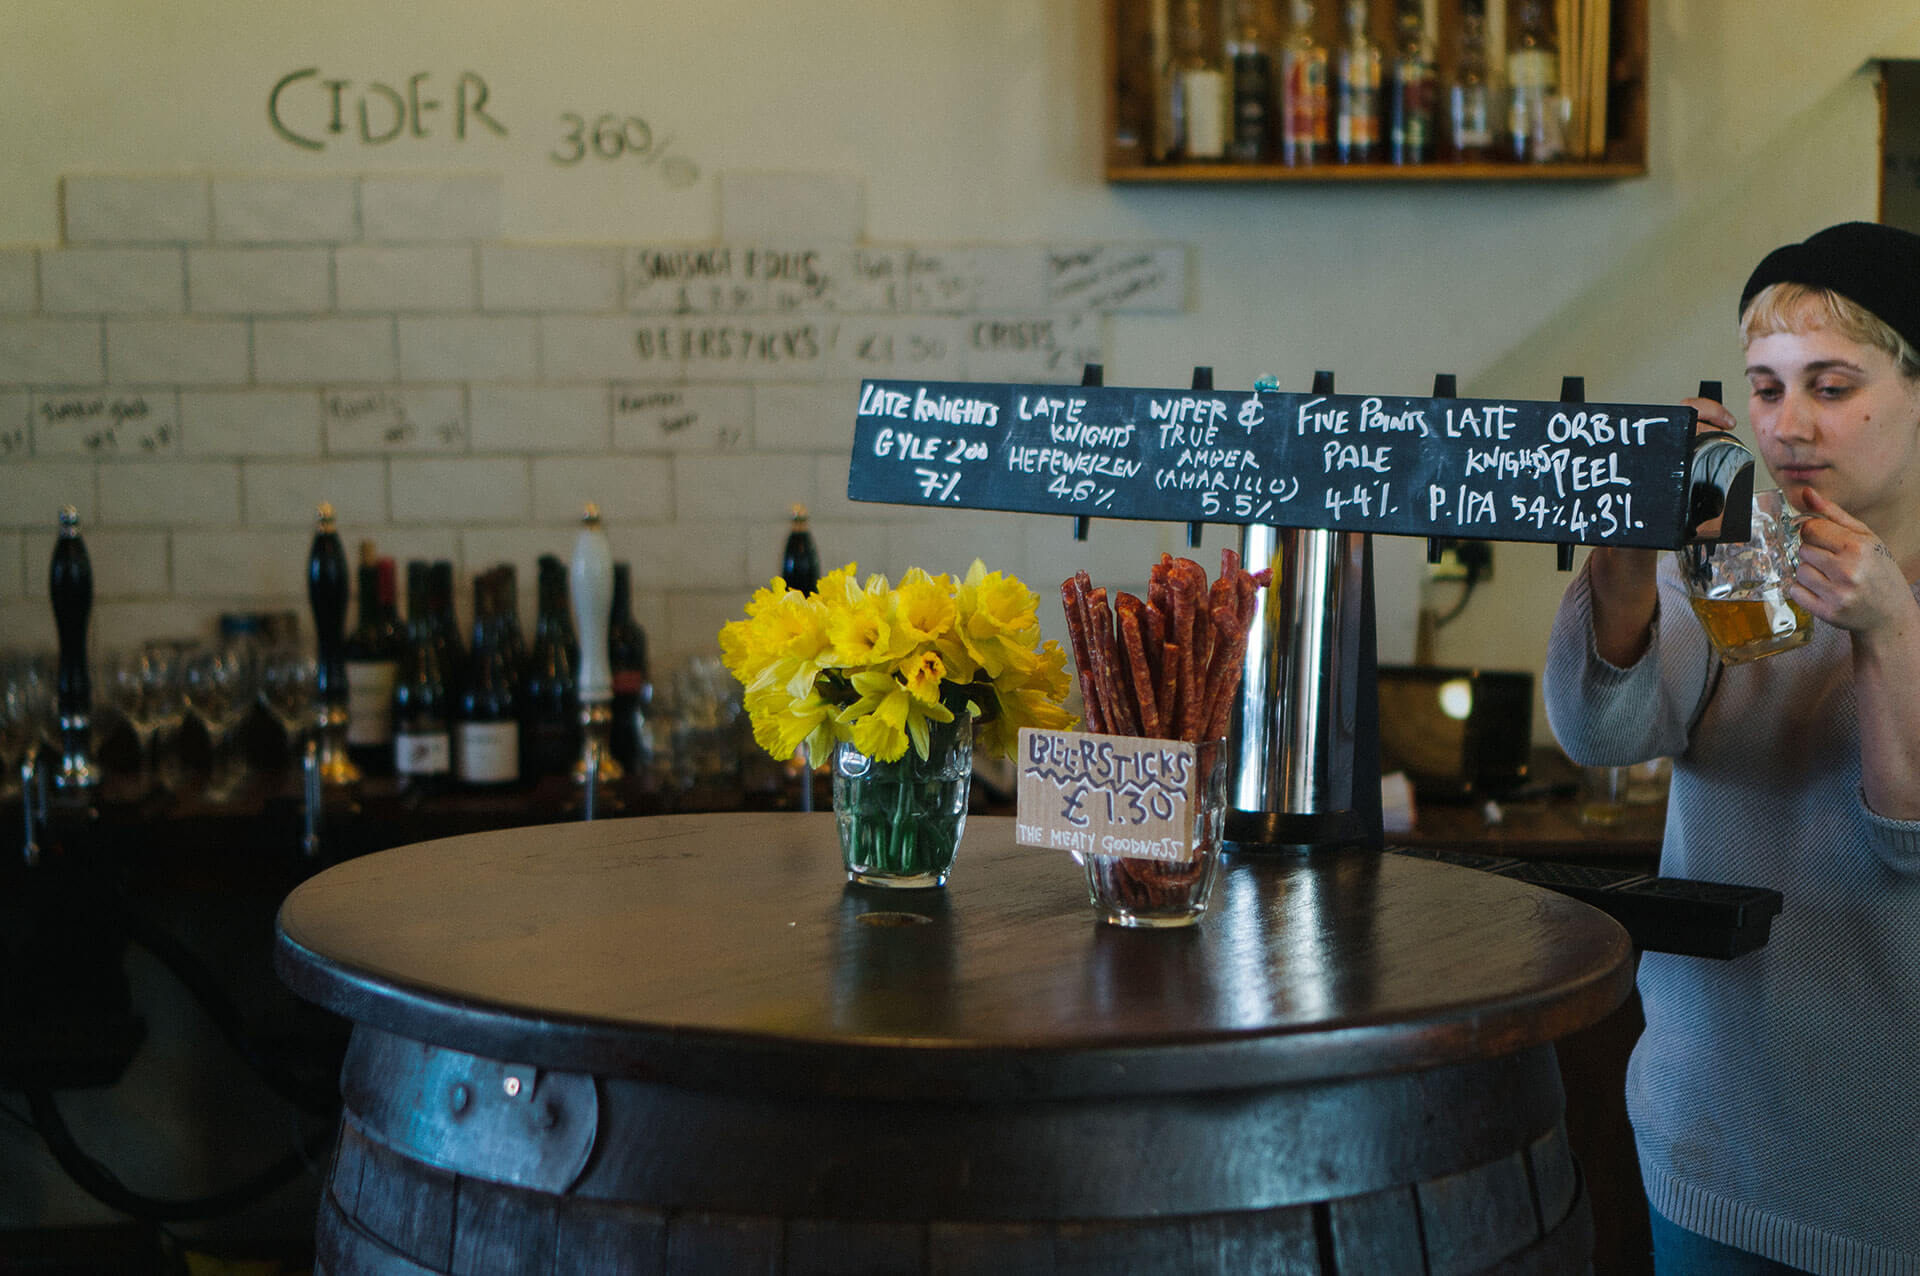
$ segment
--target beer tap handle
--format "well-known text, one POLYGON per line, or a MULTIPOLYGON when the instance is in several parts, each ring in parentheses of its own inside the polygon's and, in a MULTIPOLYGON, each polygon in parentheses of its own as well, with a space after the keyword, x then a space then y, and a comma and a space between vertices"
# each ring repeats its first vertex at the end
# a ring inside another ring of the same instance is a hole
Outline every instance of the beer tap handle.
POLYGON ((344 673, 343 638, 349 591, 346 557, 336 527, 333 507, 325 502, 319 506, 307 568, 307 589, 318 641, 318 670, 317 697, 322 704, 345 704, 347 691, 344 673))
POLYGON ((91 759, 91 718, 92 692, 87 649, 87 633, 94 592, 90 561, 79 527, 79 517, 74 506, 64 506, 59 515, 60 529, 50 564, 49 587, 58 638, 59 658, 56 686, 61 758, 55 779, 57 789, 89 792, 98 787, 99 775, 91 759))
POLYGON ((319 507, 307 567, 308 595, 317 636, 315 728, 318 741, 317 764, 321 783, 338 787, 350 785, 363 778, 358 767, 347 754, 346 739, 349 715, 343 639, 349 595, 347 559, 335 523, 333 506, 323 502, 319 507))
POLYGON ((608 641, 612 606, 613 572, 611 547, 602 528, 599 507, 589 504, 574 546, 569 572, 570 598, 580 654, 577 677, 583 744, 582 756, 574 770, 574 779, 583 786, 583 817, 588 820, 596 819, 601 803, 600 784, 620 778, 622 770, 609 751, 613 689, 608 641))
MULTIPOLYGON (((1082 387, 1101 387, 1104 383, 1104 369, 1101 363, 1086 363, 1083 367, 1082 387)), ((1073 533, 1075 541, 1086 542, 1090 528, 1090 517, 1077 515, 1073 519, 1073 533)))
MULTIPOLYGON (((1705 539, 1714 543, 1743 543, 1751 533, 1753 474, 1752 454, 1731 432, 1711 427, 1701 428, 1696 420, 1689 471, 1687 535, 1692 538, 1700 526, 1718 519, 1718 531, 1705 539)), ((1723 384, 1716 380, 1701 380, 1696 397, 1722 403, 1723 384)))

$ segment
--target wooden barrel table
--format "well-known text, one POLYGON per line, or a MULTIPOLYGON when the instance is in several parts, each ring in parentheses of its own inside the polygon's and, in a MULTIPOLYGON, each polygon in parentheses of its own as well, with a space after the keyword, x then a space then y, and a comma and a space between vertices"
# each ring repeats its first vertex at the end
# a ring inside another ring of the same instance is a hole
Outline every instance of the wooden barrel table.
POLYGON ((403 847, 338 865, 300 885, 281 908, 276 964, 294 990, 356 1023, 342 1075, 344 1114, 318 1217, 319 1273, 1189 1273, 1581 1273, 1593 1236, 1585 1190, 1565 1139, 1554 1039, 1602 1018, 1630 989, 1628 937, 1603 913, 1525 884, 1433 862, 1353 850, 1304 859, 1231 860, 1200 927, 1130 932, 1095 923, 1079 867, 1063 854, 1016 846, 1010 819, 971 820, 948 889, 903 892, 845 885, 831 814, 738 814, 621 820, 498 831, 403 847))

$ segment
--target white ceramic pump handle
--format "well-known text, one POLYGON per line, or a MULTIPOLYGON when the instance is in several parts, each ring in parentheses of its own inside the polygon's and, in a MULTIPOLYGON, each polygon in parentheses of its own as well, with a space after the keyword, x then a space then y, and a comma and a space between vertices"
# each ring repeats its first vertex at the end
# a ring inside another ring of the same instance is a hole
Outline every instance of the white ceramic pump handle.
POLYGON ((612 551, 602 528, 598 508, 588 504, 582 528, 575 540, 570 567, 570 595, 575 628, 579 643, 578 694, 581 705, 610 703, 613 693, 609 651, 609 633, 613 585, 612 551))

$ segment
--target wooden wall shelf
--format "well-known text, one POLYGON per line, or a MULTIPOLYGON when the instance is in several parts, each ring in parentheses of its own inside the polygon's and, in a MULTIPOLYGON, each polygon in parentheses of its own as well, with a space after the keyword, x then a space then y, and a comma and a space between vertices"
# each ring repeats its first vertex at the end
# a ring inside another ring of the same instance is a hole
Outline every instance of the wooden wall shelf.
MULTIPOLYGON (((1115 184, 1376 183, 1448 183, 1608 181, 1645 176, 1647 169, 1648 0, 1610 0, 1606 141, 1604 157, 1542 164, 1504 162, 1456 163, 1444 159, 1423 165, 1325 163, 1299 169, 1275 163, 1156 163, 1147 161, 1140 130, 1151 117, 1153 79, 1148 69, 1152 7, 1179 0, 1105 0, 1105 177, 1115 184)), ((1442 112, 1446 109, 1444 87, 1452 73, 1455 35, 1459 28, 1459 0, 1438 0, 1437 32, 1433 32, 1442 112)), ((1391 55, 1395 5, 1389 0, 1370 0, 1370 31, 1391 55)), ((1330 49, 1338 43, 1339 4, 1322 0, 1316 6, 1316 34, 1330 49)), ((1443 119, 1436 121, 1436 133, 1444 135, 1443 119)), ((1502 52, 1489 49, 1489 57, 1504 57, 1502 52)), ((1490 7, 1509 0, 1487 0, 1490 7)), ((1273 7, 1284 11, 1284 0, 1273 7)))

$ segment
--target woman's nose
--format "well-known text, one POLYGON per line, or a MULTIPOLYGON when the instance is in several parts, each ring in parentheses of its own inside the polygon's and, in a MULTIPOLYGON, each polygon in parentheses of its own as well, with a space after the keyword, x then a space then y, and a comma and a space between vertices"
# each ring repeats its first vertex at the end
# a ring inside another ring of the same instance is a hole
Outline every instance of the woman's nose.
POLYGON ((1793 442, 1809 441, 1817 431, 1817 421, 1813 403, 1806 396, 1796 393, 1788 393, 1783 398, 1771 422, 1771 432, 1782 441, 1793 442))

